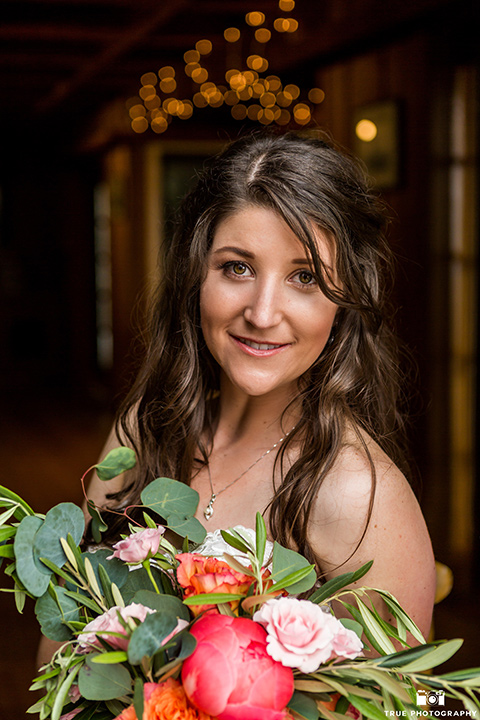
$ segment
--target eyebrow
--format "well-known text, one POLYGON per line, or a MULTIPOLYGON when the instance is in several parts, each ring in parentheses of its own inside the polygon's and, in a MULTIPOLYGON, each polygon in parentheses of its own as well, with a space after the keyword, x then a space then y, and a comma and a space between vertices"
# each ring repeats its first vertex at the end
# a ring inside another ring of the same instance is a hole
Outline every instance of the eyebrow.
MULTIPOLYGON (((233 252, 247 259, 254 259, 255 255, 247 250, 233 246, 224 246, 219 248, 212 253, 215 255, 224 252, 233 252)), ((291 260, 292 264, 303 265, 310 265, 310 263, 306 257, 301 258, 296 258, 291 260)))

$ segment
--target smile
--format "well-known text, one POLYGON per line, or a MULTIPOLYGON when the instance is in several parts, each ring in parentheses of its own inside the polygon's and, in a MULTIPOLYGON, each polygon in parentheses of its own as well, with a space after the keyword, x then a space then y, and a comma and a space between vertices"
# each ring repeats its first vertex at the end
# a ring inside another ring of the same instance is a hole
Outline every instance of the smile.
POLYGON ((276 343, 260 342, 250 339, 231 335, 232 339, 246 354, 254 356, 270 356, 282 351, 290 346, 290 343, 281 343, 283 344, 276 343))

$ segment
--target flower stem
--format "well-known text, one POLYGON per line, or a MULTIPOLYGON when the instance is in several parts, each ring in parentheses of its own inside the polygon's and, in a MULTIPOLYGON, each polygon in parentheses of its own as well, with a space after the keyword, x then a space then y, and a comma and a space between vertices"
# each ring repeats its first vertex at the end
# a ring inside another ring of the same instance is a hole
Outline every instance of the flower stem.
POLYGON ((161 594, 156 582, 153 576, 151 569, 149 560, 145 560, 142 564, 146 571, 148 575, 157 594, 161 594))

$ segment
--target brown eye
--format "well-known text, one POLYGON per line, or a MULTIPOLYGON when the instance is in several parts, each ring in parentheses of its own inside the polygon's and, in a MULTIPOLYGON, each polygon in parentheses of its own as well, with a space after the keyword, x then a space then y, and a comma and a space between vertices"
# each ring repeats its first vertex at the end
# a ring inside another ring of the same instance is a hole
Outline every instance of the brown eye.
POLYGON ((231 265, 231 268, 234 274, 239 275, 244 275, 246 272, 247 268, 245 264, 241 262, 236 262, 231 265))
POLYGON ((304 285, 307 285, 311 283, 314 279, 312 273, 311 273, 307 271, 300 271, 298 275, 299 282, 304 285))

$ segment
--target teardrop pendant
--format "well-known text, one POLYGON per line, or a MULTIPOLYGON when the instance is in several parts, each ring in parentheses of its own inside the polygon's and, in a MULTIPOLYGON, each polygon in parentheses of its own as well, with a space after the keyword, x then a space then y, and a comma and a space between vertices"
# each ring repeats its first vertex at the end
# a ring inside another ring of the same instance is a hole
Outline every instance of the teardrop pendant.
POLYGON ((214 511, 213 510, 213 505, 215 501, 217 495, 213 494, 212 494, 209 502, 204 511, 204 516, 206 520, 209 520, 212 516, 214 511))

